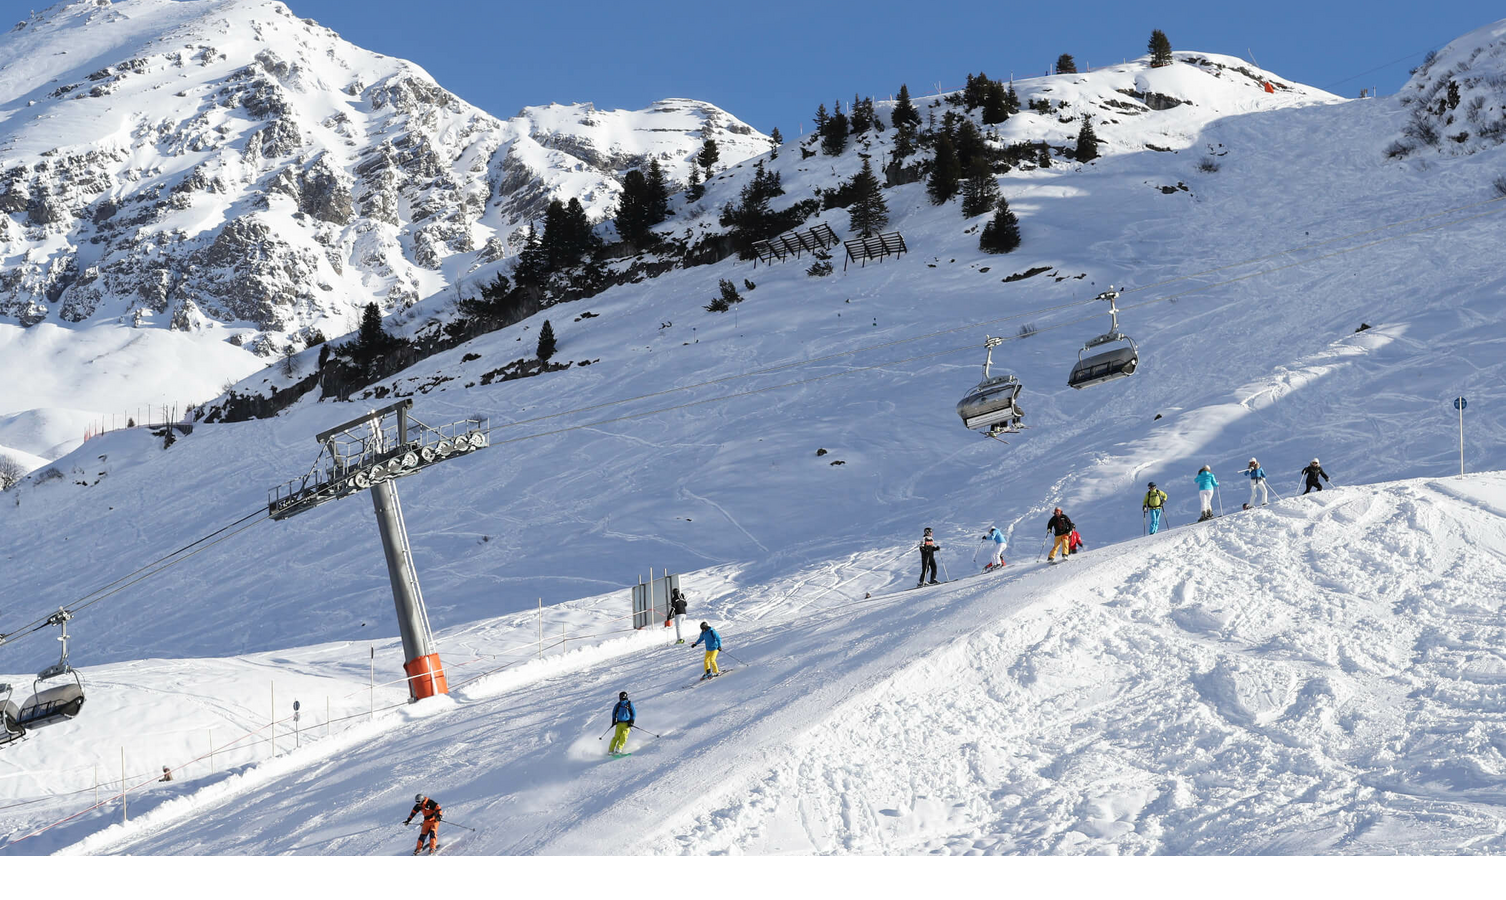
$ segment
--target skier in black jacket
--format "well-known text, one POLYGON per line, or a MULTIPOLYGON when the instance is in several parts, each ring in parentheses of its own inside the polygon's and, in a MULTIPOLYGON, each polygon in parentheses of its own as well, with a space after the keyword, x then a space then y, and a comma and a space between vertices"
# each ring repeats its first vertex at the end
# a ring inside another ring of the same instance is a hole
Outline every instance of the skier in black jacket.
POLYGON ((1305 476, 1305 486, 1304 495, 1315 489, 1321 492, 1324 488, 1319 480, 1320 476, 1324 481, 1332 481, 1321 466, 1318 458, 1314 458, 1308 466, 1298 473, 1305 476))
POLYGON ((937 575, 937 563, 934 554, 941 548, 934 541, 932 529, 928 527, 924 529, 922 540, 918 547, 922 557, 922 568, 917 587, 926 584, 928 569, 930 577, 930 584, 938 584, 937 575))
POLYGON ((1047 562, 1052 562, 1057 550, 1061 551, 1064 561, 1069 554, 1069 538, 1075 527, 1069 517, 1065 515, 1061 508, 1056 507, 1053 515, 1046 525, 1048 532, 1054 536, 1054 544, 1047 558, 1047 562))
POLYGON ((687 612, 688 603, 683 595, 677 587, 672 593, 670 608, 670 612, 676 631, 677 640, 676 644, 685 644, 681 631, 681 623, 687 612))

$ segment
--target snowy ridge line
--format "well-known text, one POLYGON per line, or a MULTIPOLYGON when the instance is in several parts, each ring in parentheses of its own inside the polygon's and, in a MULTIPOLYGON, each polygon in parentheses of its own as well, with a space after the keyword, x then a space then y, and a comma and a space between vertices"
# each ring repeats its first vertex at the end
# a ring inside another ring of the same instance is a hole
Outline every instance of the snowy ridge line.
MULTIPOLYGON (((74 601, 71 607, 63 607, 69 614, 74 614, 191 558, 201 552, 239 534, 269 518, 263 509, 250 514, 151 563, 74 601), (265 519, 258 519, 183 556, 173 559, 175 555, 258 515, 262 515, 265 519), (132 577, 136 579, 122 584, 132 577), (116 585, 113 590, 106 590, 116 585)), ((18 637, 25 638, 47 627, 48 615, 16 630, 31 629, 18 637)), ((11 639, 17 632, 0 634, 0 646, 12 643, 11 639)))
MULTIPOLYGON (((1364 236, 1393 228, 1501 202, 1506 199, 1506 195, 1447 209, 1404 220, 1389 223, 1369 229, 1244 260, 1230 263, 1195 273, 1175 277, 1147 285, 1121 289, 1120 294, 1135 293, 1160 287, 1238 267, 1281 257, 1291 253, 1297 253, 1364 236)), ((1458 221, 1468 221, 1476 217, 1458 221)))

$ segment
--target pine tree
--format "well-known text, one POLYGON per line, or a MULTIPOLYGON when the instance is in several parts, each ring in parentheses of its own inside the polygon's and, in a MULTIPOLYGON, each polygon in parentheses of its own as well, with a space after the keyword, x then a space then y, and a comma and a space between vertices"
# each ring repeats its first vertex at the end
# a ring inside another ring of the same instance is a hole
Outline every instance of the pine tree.
POLYGON ((920 116, 913 104, 906 84, 902 84, 896 99, 896 104, 891 114, 891 122, 895 128, 901 129, 907 126, 913 129, 918 128, 922 121, 920 116))
POLYGON ((1077 137, 1075 157, 1080 162, 1088 162, 1099 157, 1098 140, 1091 124, 1091 119, 1084 114, 1083 124, 1077 137))
POLYGON ((705 190, 704 184, 701 180, 698 167, 692 162, 687 185, 686 194, 687 199, 692 202, 699 200, 704 196, 705 190))
POLYGON ((980 72, 978 76, 968 75, 963 93, 963 100, 965 108, 970 111, 982 105, 985 99, 989 80, 985 73, 980 72))
POLYGON ((893 163, 899 163, 915 152, 915 144, 913 127, 896 128, 893 149, 893 163))
POLYGON ((824 134, 830 119, 830 117, 823 103, 818 106, 818 110, 814 118, 815 130, 817 134, 824 134))
POLYGON ((1057 74, 1077 74, 1077 70, 1074 59, 1071 54, 1063 53, 1058 58, 1056 65, 1056 70, 1057 74))
POLYGON ((551 322, 546 319, 543 324, 540 331, 536 351, 536 357, 542 362, 547 362, 556 353, 557 343, 551 322))
POLYGON ((779 150, 783 142, 783 138, 777 125, 771 132, 769 136, 772 145, 770 155, 770 159, 777 159, 779 154, 779 150))
POLYGON ((875 126, 875 115, 872 98, 859 98, 855 96, 853 104, 850 125, 851 134, 857 135, 867 132, 875 126))
POLYGON ((704 171, 707 181, 711 178, 715 165, 719 160, 719 150, 715 141, 709 138, 705 140, 701 150, 697 156, 697 160, 704 171))
POLYGON ((1007 112, 1011 115, 1019 112, 1020 108, 1020 104, 1018 95, 1012 83, 1011 84, 1005 94, 1005 103, 1007 112))
POLYGON ((985 94, 981 119, 984 125, 993 125, 1000 124, 1006 121, 1010 114, 1008 107, 1006 90, 1001 82, 990 82, 985 94))
POLYGON ((1051 156, 1049 147, 1047 143, 1043 141, 1039 146, 1037 158, 1037 165, 1041 168, 1049 168, 1051 165, 1051 156))
POLYGON ((640 247, 649 231, 648 210, 650 191, 648 180, 640 170, 629 170, 622 178, 622 189, 613 219, 619 234, 625 241, 640 247))
POLYGON ((1172 64, 1173 60, 1171 43, 1163 31, 1157 29, 1152 32, 1148 45, 1148 49, 1151 57, 1150 62, 1151 67, 1162 67, 1172 64))
POLYGON ((1009 208, 1006 198, 1000 196, 995 209, 995 215, 984 228, 980 236, 980 249, 989 253, 1010 253, 1020 245, 1021 241, 1018 219, 1009 208))
POLYGON ((933 204, 940 205, 952 198, 957 193, 961 169, 951 137, 944 131, 938 136, 931 175, 928 183, 927 190, 933 204))
POLYGON ((851 188, 856 198, 849 208, 850 222, 852 228, 858 230, 862 236, 866 236, 879 232, 888 224, 888 207, 882 195, 881 188, 868 159, 864 159, 861 171, 854 177, 851 188))
POLYGON ((374 302, 368 302, 365 306, 355 342, 349 346, 349 355, 355 362, 363 367, 369 367, 384 354, 388 352, 397 341, 385 331, 380 307, 374 302))
POLYGON ((997 182, 985 159, 981 155, 974 158, 967 169, 967 176, 961 188, 962 198, 962 214, 966 219, 981 215, 993 209, 999 197, 997 182))
POLYGON ((955 149, 960 172, 965 172, 975 159, 986 155, 986 146, 981 133, 977 127, 970 119, 963 119, 957 126, 955 132, 955 149))
POLYGON ((645 209, 648 225, 651 227, 658 224, 668 217, 670 189, 665 174, 657 159, 651 160, 646 178, 647 189, 645 209))
POLYGON ((822 133, 822 151, 829 156, 837 156, 845 149, 849 128, 849 122, 847 117, 841 110, 841 105, 838 101, 835 113, 830 117, 822 133))
POLYGON ((545 287, 551 273, 547 253, 543 247, 543 243, 534 226, 530 223, 523 248, 519 253, 513 270, 514 280, 520 288, 530 288, 539 289, 545 287))

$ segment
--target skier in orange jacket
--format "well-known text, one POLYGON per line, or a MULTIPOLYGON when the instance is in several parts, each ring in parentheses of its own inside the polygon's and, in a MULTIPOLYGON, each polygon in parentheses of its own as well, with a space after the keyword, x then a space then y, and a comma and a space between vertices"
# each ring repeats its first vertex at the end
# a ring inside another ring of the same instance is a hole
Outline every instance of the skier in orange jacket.
POLYGON ((423 818, 417 844, 412 855, 419 855, 423 848, 426 835, 429 842, 428 854, 433 854, 438 848, 437 829, 442 817, 441 807, 436 801, 420 793, 415 796, 415 804, 404 824, 409 826, 415 816, 422 814, 423 818))

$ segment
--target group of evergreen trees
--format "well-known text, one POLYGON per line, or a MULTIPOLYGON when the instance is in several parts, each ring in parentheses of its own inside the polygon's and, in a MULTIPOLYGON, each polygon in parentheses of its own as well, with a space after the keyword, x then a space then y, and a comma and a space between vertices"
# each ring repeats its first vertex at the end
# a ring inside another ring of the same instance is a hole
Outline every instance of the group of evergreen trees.
POLYGON ((884 130, 883 122, 876 114, 872 97, 862 98, 855 95, 850 107, 851 117, 843 113, 841 100, 834 103, 834 112, 829 114, 824 104, 819 105, 814 121, 823 153, 830 156, 839 155, 845 149, 848 137, 861 135, 871 130, 880 132, 884 130))
POLYGON ((1020 109, 1019 98, 1012 85, 1006 86, 1001 82, 989 79, 984 72, 977 75, 968 74, 961 96, 962 102, 968 112, 981 107, 981 120, 984 125, 1001 124, 1020 109))

